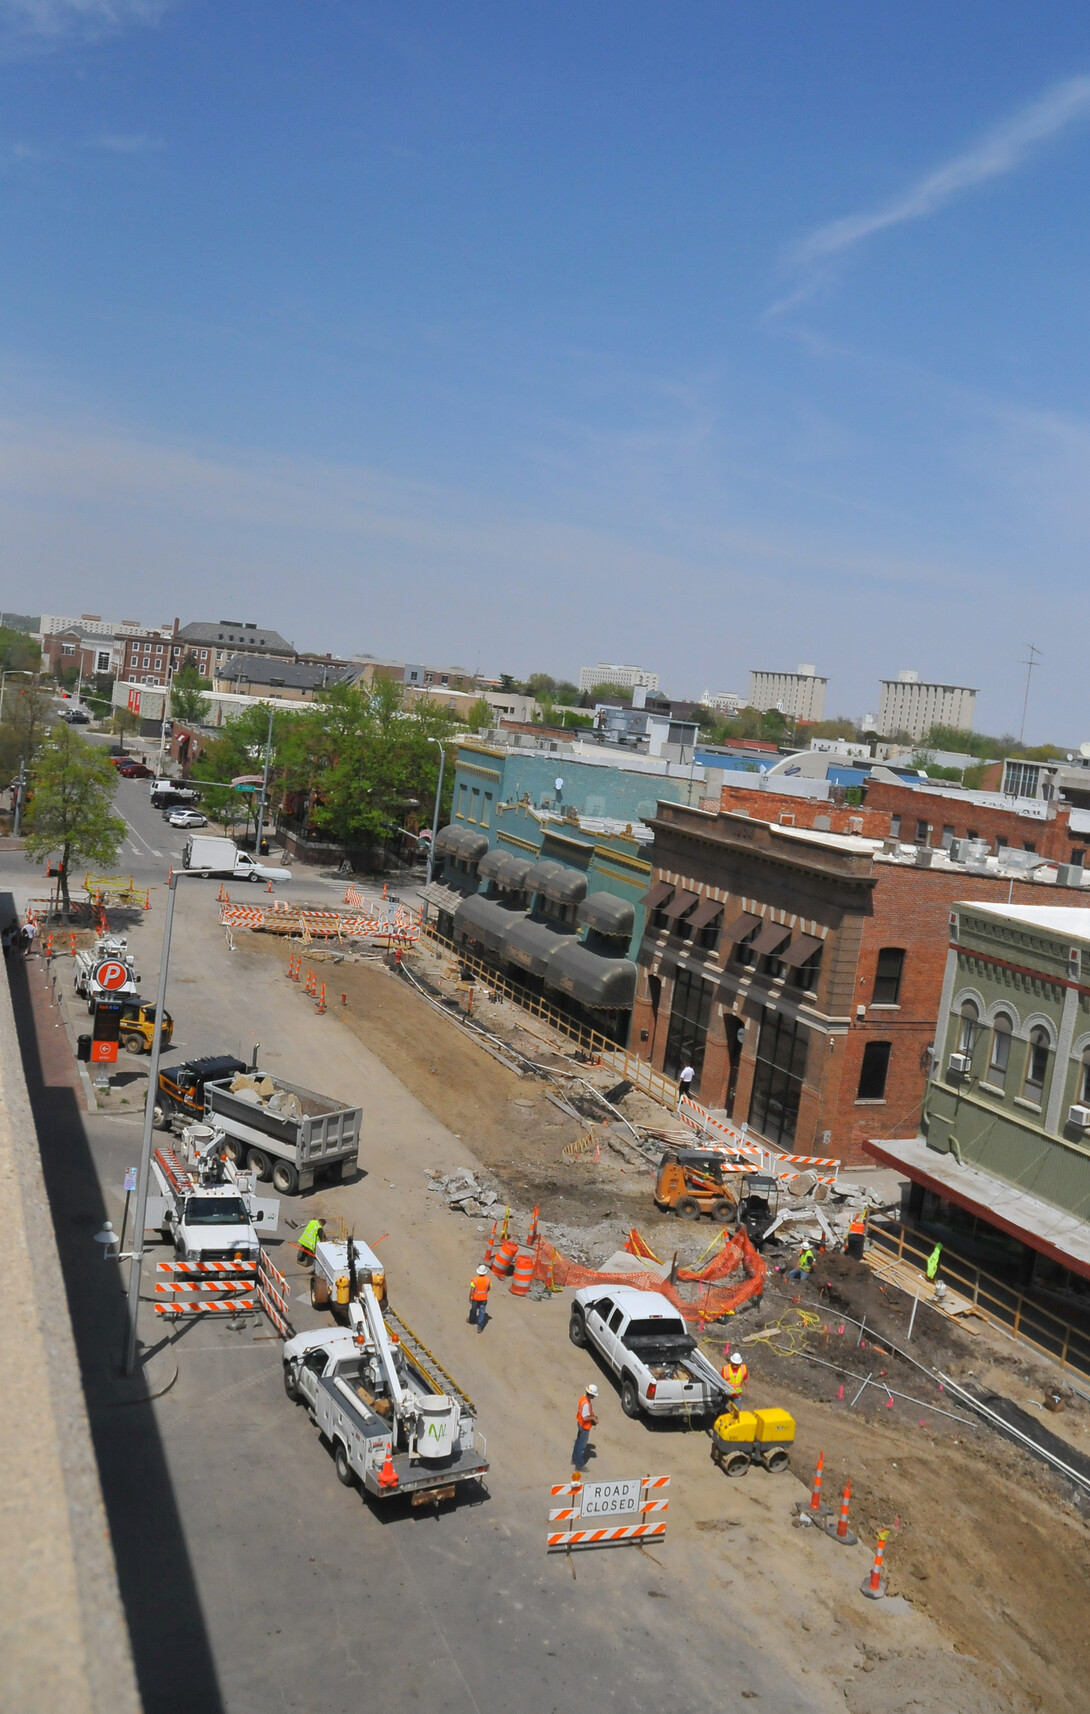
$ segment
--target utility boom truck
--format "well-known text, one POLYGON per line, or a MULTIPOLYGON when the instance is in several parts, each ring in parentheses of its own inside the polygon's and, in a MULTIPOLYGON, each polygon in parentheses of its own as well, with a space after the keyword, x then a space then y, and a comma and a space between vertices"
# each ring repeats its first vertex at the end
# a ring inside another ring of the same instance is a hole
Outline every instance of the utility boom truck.
POLYGON ((359 1301, 361 1288, 366 1285, 372 1288, 382 1308, 387 1304, 387 1285, 384 1264, 367 1244, 353 1236, 346 1241, 322 1240, 315 1246, 313 1271, 310 1286, 310 1301, 313 1308, 329 1308, 337 1320, 346 1321, 350 1318, 349 1305, 354 1299, 359 1301))
POLYGON ((569 1327, 570 1341, 579 1348, 592 1347, 619 1379, 621 1407, 628 1417, 696 1416, 720 1409, 727 1396, 726 1383, 692 1338, 681 1315, 665 1297, 628 1286, 585 1286, 575 1293, 569 1327))
POLYGON ((223 1155, 223 1135, 204 1125, 193 1125, 184 1132, 184 1158, 167 1146, 154 1151, 151 1169, 159 1194, 148 1196, 145 1229, 158 1229, 165 1241, 173 1242, 178 1259, 189 1261, 238 1260, 257 1262, 260 1252, 259 1226, 266 1237, 278 1228, 279 1203, 254 1196, 252 1175, 239 1172, 223 1155))
POLYGON ((284 1385, 288 1398, 305 1404, 312 1421, 332 1448, 337 1476, 346 1487, 359 1483, 373 1498, 388 1499, 404 1493, 415 1506, 452 1498, 459 1482, 483 1479, 488 1469, 485 1440, 475 1429, 472 1405, 405 1328, 405 1339, 386 1325, 373 1284, 356 1275, 354 1242, 346 1248, 349 1276, 345 1311, 350 1326, 302 1333, 286 1341, 283 1350, 284 1385))

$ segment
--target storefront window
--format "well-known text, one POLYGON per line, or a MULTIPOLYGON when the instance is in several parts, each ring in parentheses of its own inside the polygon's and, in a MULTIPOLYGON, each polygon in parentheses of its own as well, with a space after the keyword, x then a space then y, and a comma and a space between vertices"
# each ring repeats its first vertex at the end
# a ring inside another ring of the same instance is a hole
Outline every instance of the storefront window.
POLYGON ((710 1011, 715 989, 713 984, 686 970, 679 970, 674 984, 664 1063, 665 1075, 675 1078, 684 1066, 691 1065, 697 1075, 693 1082, 698 1083, 703 1064, 710 1011))
POLYGON ((800 1096, 805 1075, 810 1031, 777 1012, 766 1012, 761 1025, 748 1121, 759 1133, 775 1143, 789 1143, 795 1139, 800 1096))

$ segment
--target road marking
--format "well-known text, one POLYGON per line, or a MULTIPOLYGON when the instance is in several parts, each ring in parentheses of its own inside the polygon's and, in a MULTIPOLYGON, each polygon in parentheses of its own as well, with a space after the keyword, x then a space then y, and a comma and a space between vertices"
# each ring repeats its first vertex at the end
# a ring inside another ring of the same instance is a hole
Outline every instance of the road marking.
POLYGON ((148 853, 160 859, 163 857, 163 853, 159 850, 150 846, 137 831, 127 817, 124 817, 132 839, 138 841, 148 853))

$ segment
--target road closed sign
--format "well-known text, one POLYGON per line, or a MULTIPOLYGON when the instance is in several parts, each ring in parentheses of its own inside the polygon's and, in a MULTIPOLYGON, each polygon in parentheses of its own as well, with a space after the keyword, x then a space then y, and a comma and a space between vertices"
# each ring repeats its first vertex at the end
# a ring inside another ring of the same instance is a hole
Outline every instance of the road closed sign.
POLYGON ((111 991, 122 988, 130 978, 126 965, 116 960, 104 960, 96 967, 93 978, 95 985, 104 990, 111 991))
POLYGON ((585 1520, 625 1519, 638 1517, 641 1506, 642 1483, 640 1479, 591 1482, 584 1485, 581 1498, 580 1515, 585 1520))

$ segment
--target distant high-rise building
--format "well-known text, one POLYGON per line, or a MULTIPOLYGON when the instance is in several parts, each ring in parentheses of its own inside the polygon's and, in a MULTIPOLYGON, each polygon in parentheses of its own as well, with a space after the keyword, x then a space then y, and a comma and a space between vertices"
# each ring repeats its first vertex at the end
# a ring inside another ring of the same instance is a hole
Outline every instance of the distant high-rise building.
POLYGON ((660 684, 660 675, 638 666, 600 663, 594 666, 582 667, 579 674, 579 690, 584 693, 593 690, 597 685, 606 683, 627 689, 634 689, 639 686, 651 692, 657 692, 660 684))
POLYGON ((877 729, 885 737, 902 731, 916 741, 922 739, 933 726, 940 725, 960 730, 969 730, 973 725, 976 689, 920 681, 917 671, 904 670, 894 679, 880 681, 881 696, 877 729))
POLYGON ((794 673, 751 669, 748 705, 762 712, 776 709, 795 721, 817 722, 823 720, 827 678, 816 675, 813 664, 802 663, 794 673))

